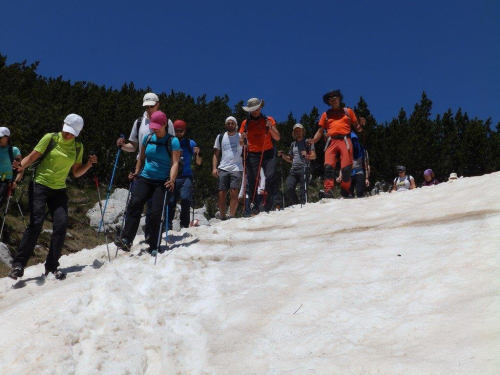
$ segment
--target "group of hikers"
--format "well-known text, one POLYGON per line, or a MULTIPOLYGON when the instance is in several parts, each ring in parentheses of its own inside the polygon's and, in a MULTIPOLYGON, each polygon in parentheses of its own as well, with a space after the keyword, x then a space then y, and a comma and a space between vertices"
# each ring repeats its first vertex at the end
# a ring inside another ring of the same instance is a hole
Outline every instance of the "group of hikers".
MULTIPOLYGON (((324 189, 320 191, 319 198, 333 198, 334 185, 339 184, 342 198, 362 197, 369 184, 370 169, 367 152, 361 146, 356 132, 362 132, 366 122, 364 118, 357 118, 352 109, 340 106, 344 98, 340 90, 332 90, 323 95, 323 100, 330 108, 322 114, 317 131, 312 138, 306 138, 304 125, 298 123, 293 126, 292 135, 294 139, 288 151, 276 151, 275 143, 281 139, 274 118, 263 114, 264 100, 252 97, 243 108, 249 115, 238 128, 237 119, 230 115, 225 121, 225 131, 215 137, 212 159, 212 175, 218 179, 218 204, 221 221, 235 217, 240 198, 244 201, 245 215, 255 215, 262 211, 266 212, 283 209, 276 161, 280 158, 292 165, 286 181, 286 192, 292 205, 307 203, 307 185, 310 174, 310 162, 316 159, 315 143, 325 139, 325 158, 324 189), (228 191, 230 196, 229 213, 225 205, 228 191), (339 176, 335 172, 337 163, 341 164, 339 176), (296 185, 300 186, 300 199, 296 193, 296 185)), ((130 186, 130 198, 127 203, 125 224, 115 241, 116 247, 129 252, 138 230, 142 213, 147 204, 145 236, 151 254, 158 254, 163 229, 171 230, 177 204, 180 199, 180 227, 190 227, 190 210, 193 199, 193 179, 192 160, 199 166, 202 162, 201 151, 196 142, 186 137, 187 123, 182 120, 171 121, 161 109, 157 94, 147 93, 143 99, 144 114, 134 122, 128 141, 121 137, 115 143, 123 152, 138 152, 135 170, 129 174, 130 186)), ((58 279, 64 279, 66 275, 58 267, 66 234, 68 215, 68 196, 66 190, 66 180, 70 172, 76 177, 82 176, 99 160, 92 151, 86 164, 82 164, 83 146, 76 140, 84 125, 83 117, 71 113, 64 120, 61 132, 45 134, 30 154, 23 158, 19 149, 10 145, 10 129, 0 127, 0 172, 2 179, 0 186, 0 202, 10 199, 12 191, 21 179, 25 169, 32 166, 33 174, 29 187, 30 222, 22 237, 9 277, 16 279, 24 275, 24 270, 39 238, 46 215, 46 205, 53 219, 53 231, 48 255, 45 264, 45 275, 52 273, 58 279)), ((395 192, 415 188, 414 178, 406 175, 405 167, 398 168, 399 175, 394 182, 395 192)), ((431 169, 424 173, 425 185, 438 184, 431 169)), ((101 222, 105 218, 101 208, 101 222)))

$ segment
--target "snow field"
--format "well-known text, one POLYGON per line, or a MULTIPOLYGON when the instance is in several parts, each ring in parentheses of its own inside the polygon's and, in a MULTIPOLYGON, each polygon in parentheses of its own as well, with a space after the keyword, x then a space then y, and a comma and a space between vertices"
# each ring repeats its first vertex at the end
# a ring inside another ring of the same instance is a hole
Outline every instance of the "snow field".
MULTIPOLYGON (((170 251, 159 255, 156 267, 149 255, 133 256, 120 252, 118 258, 107 264, 106 246, 63 257, 60 265, 69 272, 65 282, 41 277, 43 264, 28 268, 22 281, 0 278, 0 374, 376 374, 497 374, 500 370, 500 193, 494 187, 500 183, 500 172, 403 193, 384 194, 367 199, 326 201, 246 219, 229 220, 210 227, 189 228, 174 236, 175 242, 170 251)), ((146 247, 137 237, 133 252, 146 247)), ((109 245, 113 257, 116 247, 109 245)))

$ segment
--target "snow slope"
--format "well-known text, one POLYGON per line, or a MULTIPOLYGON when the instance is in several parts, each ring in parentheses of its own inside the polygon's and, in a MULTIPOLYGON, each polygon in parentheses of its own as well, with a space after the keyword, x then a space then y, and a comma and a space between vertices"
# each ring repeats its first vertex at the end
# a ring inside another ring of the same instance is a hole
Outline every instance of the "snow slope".
MULTIPOLYGON (((60 264, 69 272, 65 282, 42 277, 43 265, 28 268, 22 281, 0 278, 0 374, 399 374, 500 374, 500 270, 500 172, 403 193, 386 194, 360 200, 338 200, 318 203, 248 219, 231 220, 209 227, 200 227, 179 233, 171 250, 159 256, 156 267, 150 255, 132 256, 122 252, 109 264, 104 246, 63 257, 60 264)), ((136 238, 135 252, 146 245, 138 244, 136 238)))

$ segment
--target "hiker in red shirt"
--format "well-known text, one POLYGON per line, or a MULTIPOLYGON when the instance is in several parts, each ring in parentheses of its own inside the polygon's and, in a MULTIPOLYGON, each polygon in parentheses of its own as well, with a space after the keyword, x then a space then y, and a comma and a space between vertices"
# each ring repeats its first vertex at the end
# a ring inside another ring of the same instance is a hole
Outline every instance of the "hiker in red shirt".
POLYGON ((343 197, 349 197, 349 190, 351 182, 351 174, 353 158, 353 149, 350 137, 351 127, 355 128, 358 132, 362 132, 362 127, 366 122, 364 118, 360 118, 359 124, 354 113, 350 108, 342 107, 343 96, 339 90, 333 90, 323 95, 323 102, 332 108, 323 113, 318 124, 319 128, 313 139, 307 141, 311 144, 318 142, 323 136, 325 130, 327 138, 325 149, 324 191, 320 191, 319 198, 333 198, 333 190, 335 179, 334 171, 337 160, 340 160, 342 181, 340 185, 341 187, 341 193, 343 197))
POLYGON ((266 189, 269 198, 266 203, 265 211, 279 209, 281 200, 278 183, 279 178, 276 166, 276 162, 274 142, 280 140, 280 135, 277 129, 275 120, 271 117, 266 116, 261 113, 261 110, 264 105, 264 100, 255 98, 252 98, 247 101, 247 107, 243 106, 244 111, 249 112, 249 118, 243 121, 239 131, 242 135, 242 138, 248 141, 246 161, 246 171, 248 182, 248 195, 250 199, 251 208, 254 213, 258 213, 258 207, 256 203, 257 195, 256 188, 259 182, 259 172, 261 167, 263 168, 266 180, 266 189))

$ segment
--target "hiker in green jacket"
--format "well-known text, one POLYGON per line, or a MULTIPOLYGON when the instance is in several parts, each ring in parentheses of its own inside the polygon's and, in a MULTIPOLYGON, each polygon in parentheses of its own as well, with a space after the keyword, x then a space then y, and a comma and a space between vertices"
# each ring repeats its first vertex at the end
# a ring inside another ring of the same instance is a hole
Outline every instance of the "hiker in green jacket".
POLYGON ((22 171, 37 161, 39 161, 29 188, 30 222, 22 237, 9 277, 16 279, 24 275, 24 270, 33 252, 42 229, 46 214, 45 209, 46 204, 53 219, 53 231, 49 251, 45 264, 45 276, 52 272, 57 279, 64 279, 66 275, 58 267, 66 235, 68 216, 68 198, 66 188, 66 179, 70 171, 78 178, 87 172, 97 160, 96 155, 90 155, 86 164, 82 164, 83 146, 75 139, 80 133, 84 125, 83 118, 75 114, 71 114, 66 117, 62 128, 62 132, 46 134, 39 142, 33 151, 20 162, 14 162, 14 166, 18 171, 22 171))

